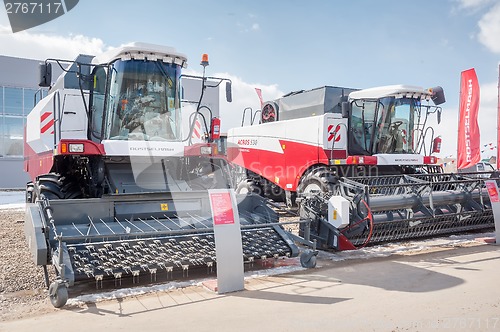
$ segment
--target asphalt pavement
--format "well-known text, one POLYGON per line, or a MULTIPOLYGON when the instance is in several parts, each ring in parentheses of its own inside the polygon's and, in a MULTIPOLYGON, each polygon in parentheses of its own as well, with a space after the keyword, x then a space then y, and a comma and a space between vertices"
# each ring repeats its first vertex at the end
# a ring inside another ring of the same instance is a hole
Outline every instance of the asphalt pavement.
POLYGON ((317 268, 278 275, 245 279, 244 291, 218 295, 201 284, 182 288, 149 294, 75 306, 67 306, 57 311, 20 320, 0 323, 0 331, 46 331, 55 330, 80 331, 284 331, 500 331, 500 247, 495 245, 477 244, 463 247, 435 247, 429 252, 412 252, 380 258, 358 259, 335 262, 326 257, 319 258, 317 268))

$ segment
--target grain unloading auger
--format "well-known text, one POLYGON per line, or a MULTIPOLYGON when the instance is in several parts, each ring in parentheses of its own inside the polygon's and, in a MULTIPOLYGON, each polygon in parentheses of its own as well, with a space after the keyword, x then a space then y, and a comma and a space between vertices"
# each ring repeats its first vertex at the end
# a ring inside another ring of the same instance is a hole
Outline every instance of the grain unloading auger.
MULTIPOLYGON (((320 247, 342 250, 354 249, 375 243, 425 237, 493 228, 494 222, 489 197, 484 184, 485 179, 477 177, 477 174, 437 174, 422 174, 383 176, 340 178, 334 194, 310 193, 301 200, 301 217, 312 220, 310 228, 311 239, 315 239, 320 247)), ((490 173, 493 179, 498 179, 497 173, 490 173)), ((300 231, 304 235, 304 224, 300 231)))
MULTIPOLYGON (((25 231, 35 263, 44 267, 48 287, 47 265, 55 266, 57 277, 49 286, 49 295, 54 307, 64 306, 68 298, 67 288, 81 281, 95 281, 98 287, 110 280, 118 286, 123 278, 130 277, 135 283, 139 278, 153 281, 161 274, 170 277, 179 270, 184 274, 196 267, 211 270, 216 262, 214 236, 208 190, 232 188, 227 159, 219 150, 220 122, 218 118, 219 93, 218 86, 228 79, 204 76, 209 56, 202 57, 203 77, 180 74, 186 64, 187 58, 173 48, 149 44, 133 43, 110 51, 97 57, 81 55, 74 61, 52 59, 41 65, 40 86, 49 87, 48 95, 37 102, 27 118, 25 149, 25 169, 33 179, 26 187, 27 211, 25 221, 25 231), (56 82, 51 86, 51 63, 57 64, 63 72, 56 82)), ((297 256, 297 248, 278 224, 278 216, 259 196, 239 197, 238 210, 242 227, 243 259, 250 263, 257 259, 297 256)), ((226 100, 231 100, 231 88, 229 83, 226 87, 226 100)))

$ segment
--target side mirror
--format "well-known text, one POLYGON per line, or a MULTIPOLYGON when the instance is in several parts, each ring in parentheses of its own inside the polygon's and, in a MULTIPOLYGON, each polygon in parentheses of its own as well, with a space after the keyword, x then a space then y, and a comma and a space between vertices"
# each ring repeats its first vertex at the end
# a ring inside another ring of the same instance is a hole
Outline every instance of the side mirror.
POLYGON ((438 109, 437 112, 437 121, 439 125, 441 121, 441 117, 442 109, 438 109))
POLYGON ((39 65, 40 78, 39 76, 39 86, 42 87, 50 87, 51 83, 52 73, 51 66, 52 68, 51 63, 43 63, 39 65))
POLYGON ((443 104, 446 101, 443 88, 439 86, 432 88, 432 92, 433 94, 431 98, 436 106, 439 105, 443 104))
POLYGON ((229 81, 227 82, 226 83, 226 98, 227 102, 232 102, 232 86, 230 81, 229 81))
POLYGON ((342 117, 345 118, 349 118, 350 108, 350 103, 346 101, 344 101, 341 103, 342 117))

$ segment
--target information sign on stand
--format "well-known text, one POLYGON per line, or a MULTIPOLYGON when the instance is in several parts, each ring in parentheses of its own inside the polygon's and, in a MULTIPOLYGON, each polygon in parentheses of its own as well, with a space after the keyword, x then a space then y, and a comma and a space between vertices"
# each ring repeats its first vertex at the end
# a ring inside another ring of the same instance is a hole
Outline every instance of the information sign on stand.
POLYGON ((496 235, 496 244, 499 245, 500 243, 500 203, 499 190, 497 184, 495 180, 486 180, 485 183, 492 206, 493 213, 495 225, 496 235))
POLYGON ((233 189, 216 189, 208 191, 211 205, 214 228, 217 268, 217 286, 219 294, 237 291, 244 289, 244 269, 243 254, 240 223, 238 214, 236 197, 233 189))

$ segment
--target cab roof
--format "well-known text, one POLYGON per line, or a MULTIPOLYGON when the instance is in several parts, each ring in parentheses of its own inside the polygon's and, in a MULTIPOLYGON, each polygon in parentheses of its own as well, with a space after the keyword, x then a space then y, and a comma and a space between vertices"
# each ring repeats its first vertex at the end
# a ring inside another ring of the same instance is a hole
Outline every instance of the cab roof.
POLYGON ((352 92, 349 95, 349 99, 355 100, 360 99, 377 99, 387 97, 407 97, 420 98, 428 100, 432 98, 433 94, 432 89, 425 89, 421 87, 406 85, 391 85, 385 86, 365 89, 352 92))
POLYGON ((168 63, 174 63, 183 67, 187 67, 187 58, 184 54, 177 52, 173 47, 137 42, 124 45, 110 50, 94 58, 92 62, 94 64, 103 64, 110 63, 118 59, 125 60, 132 60, 130 59, 143 60, 145 59, 154 61, 159 60, 168 63))

